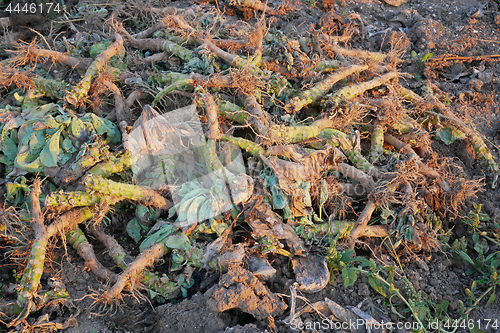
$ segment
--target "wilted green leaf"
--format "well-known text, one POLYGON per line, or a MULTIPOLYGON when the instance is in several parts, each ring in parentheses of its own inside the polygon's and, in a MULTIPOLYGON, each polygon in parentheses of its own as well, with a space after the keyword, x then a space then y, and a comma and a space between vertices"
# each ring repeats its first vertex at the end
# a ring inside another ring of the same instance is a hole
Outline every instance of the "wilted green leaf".
POLYGON ((57 111, 59 107, 56 104, 52 103, 47 103, 49 104, 42 105, 36 108, 30 110, 26 110, 26 111, 22 113, 22 117, 26 120, 37 119, 41 119, 47 115, 53 113, 57 111), (25 112, 28 111, 30 112, 25 112))
POLYGON ((90 56, 95 60, 97 56, 99 56, 100 53, 108 48, 111 44, 112 43, 108 41, 108 42, 99 43, 95 44, 92 45, 90 51, 90 56))
POLYGON ((455 142, 456 140, 460 140, 465 139, 465 135, 462 132, 452 128, 447 127, 443 127, 436 131, 436 137, 442 141, 446 144, 449 145, 455 142))
POLYGON ((175 227, 171 224, 163 224, 156 230, 152 229, 150 233, 141 244, 139 248, 139 249, 142 253, 145 249, 146 250, 155 244, 161 242, 171 234, 175 229, 175 227))
POLYGON ((71 121, 70 127, 69 127, 71 135, 80 140, 83 141, 83 140, 87 134, 87 129, 83 121, 82 122, 79 118, 75 117, 71 121))
MULTIPOLYGON (((211 199, 207 199, 202 205, 199 210, 199 220, 201 221, 212 218, 214 217, 214 213, 212 207, 212 201, 211 199)), ((217 232, 215 229, 213 230, 217 232)))
POLYGON ((13 206, 17 206, 24 202, 28 195, 30 191, 29 187, 26 183, 26 177, 18 177, 12 182, 7 183, 7 192, 5 195, 6 201, 11 203, 13 206))
POLYGON ((386 292, 383 286, 382 282, 375 278, 371 276, 369 276, 368 279, 368 281, 371 287, 380 294, 385 297, 387 296, 386 292))
POLYGON ((320 194, 320 206, 323 206, 326 202, 328 200, 329 194, 328 184, 325 179, 322 179, 322 184, 320 194))
MULTIPOLYGON (((73 143, 66 133, 64 132, 62 133, 64 140, 63 138, 62 145, 61 143, 62 148, 65 152, 72 153, 76 152, 77 150, 73 145, 73 143)), ((64 162, 60 162, 63 164, 64 164, 64 162)))
POLYGON ((460 257, 472 265, 474 265, 474 261, 470 258, 470 256, 466 254, 463 250, 458 250, 458 253, 460 257))
POLYGON ((228 227, 229 227, 227 223, 224 223, 214 219, 211 224, 211 229, 216 232, 219 237, 228 227))
POLYGON ((140 221, 145 223, 153 221, 159 218, 161 212, 158 208, 152 207, 148 207, 144 205, 140 204, 139 204, 135 206, 137 207, 135 212, 136 216, 140 221))
POLYGON ((344 284, 346 288, 347 287, 355 283, 357 279, 357 272, 352 268, 345 267, 343 268, 342 269, 342 276, 344 280, 344 284))
POLYGON ((348 263, 357 260, 357 259, 352 257, 354 253, 354 250, 352 249, 348 249, 343 251, 342 250, 341 257, 341 261, 348 263))
POLYGON ((191 245, 189 239, 186 234, 182 233, 180 231, 176 233, 169 236, 165 239, 164 245, 169 248, 173 249, 177 249, 186 251, 190 249, 191 245))
POLYGON ((428 307, 424 305, 420 305, 416 306, 415 310, 420 321, 423 321, 427 315, 428 315, 430 311, 428 307))
POLYGON ((40 154, 40 160, 43 165, 49 167, 57 167, 58 163, 58 159, 60 148, 60 138, 62 129, 60 129, 50 137, 40 154))
POLYGON ((141 237, 141 230, 142 228, 139 222, 136 218, 134 218, 128 222, 126 227, 126 231, 129 236, 137 243, 140 241, 141 237))
POLYGON ((429 53, 425 54, 422 58, 422 62, 424 62, 429 59, 433 57, 433 53, 429 53))
POLYGON ((84 122, 91 123, 94 129, 99 135, 103 137, 105 143, 119 143, 121 140, 121 134, 119 130, 115 124, 110 121, 106 119, 100 118, 94 114, 90 113, 91 114, 87 114, 80 119, 84 122))
POLYGON ((496 300, 496 293, 494 288, 493 291, 488 300, 485 306, 486 307, 488 306, 496 300))
POLYGON ((172 251, 171 264, 170 271, 176 271, 180 269, 186 261, 186 255, 182 251, 175 249, 172 251))
POLYGON ((0 163, 3 163, 7 165, 13 165, 15 159, 18 153, 17 142, 17 130, 13 129, 9 130, 2 129, 3 125, 1 125, 0 130, 1 128, 0 143, 0 150, 3 154, 3 156, 0 155, 0 163))

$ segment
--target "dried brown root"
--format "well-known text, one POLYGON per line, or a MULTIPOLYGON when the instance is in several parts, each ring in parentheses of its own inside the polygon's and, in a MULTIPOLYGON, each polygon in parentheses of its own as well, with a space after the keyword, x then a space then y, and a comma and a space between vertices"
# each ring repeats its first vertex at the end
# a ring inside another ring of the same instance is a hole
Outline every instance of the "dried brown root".
POLYGON ((127 261, 128 261, 130 257, 123 248, 116 240, 116 239, 100 230, 96 225, 91 228, 91 233, 105 246, 107 250, 109 255, 118 266, 123 269, 126 269, 127 265, 127 261))
POLYGON ((62 233, 70 231, 76 228, 78 224, 82 223, 91 218, 94 214, 93 209, 86 207, 82 208, 74 209, 64 214, 57 217, 47 228, 47 233, 50 238, 56 235, 56 233, 60 232, 62 233))
POLYGON ((150 56, 144 58, 143 61, 150 65, 153 65, 158 62, 168 59, 168 54, 164 52, 160 53, 156 53, 150 56))
POLYGON ((441 113, 436 115, 442 115, 442 122, 451 126, 455 126, 468 137, 477 155, 482 159, 484 164, 488 169, 492 177, 492 189, 496 188, 497 183, 500 172, 500 168, 491 153, 489 148, 488 148, 478 132, 468 126, 456 118, 450 110, 440 101, 433 95, 431 94, 426 98, 430 101, 431 105, 426 106, 426 108, 436 108, 441 113))
POLYGON ((500 60, 500 54, 494 54, 490 55, 470 56, 445 55, 443 55, 430 58, 425 63, 426 67, 431 67, 429 68, 438 67, 442 67, 448 64, 453 63, 460 63, 476 61, 488 61, 486 62, 496 61, 500 60))
POLYGON ((359 59, 359 58, 368 60, 372 60, 377 62, 381 62, 386 59, 387 55, 382 53, 362 50, 351 50, 340 47, 335 43, 328 44, 324 47, 332 51, 336 54, 340 54, 341 55, 359 59))
MULTIPOLYGON (((132 35, 133 38, 138 39, 142 39, 147 38, 155 32, 166 27, 165 23, 161 21, 156 23, 152 26, 151 27, 136 34, 132 35)), ((174 11, 171 12, 174 13, 174 11)), ((152 7, 151 10, 153 9, 152 7)))
POLYGON ((254 95, 250 95, 246 97, 245 101, 247 109, 251 116, 249 121, 251 125, 261 137, 266 137, 269 129, 273 124, 268 115, 262 108, 262 106, 258 103, 254 95))
POLYGON ((175 15, 170 15, 167 20, 173 22, 177 26, 193 37, 197 43, 201 45, 205 44, 208 48, 211 51, 217 56, 228 63, 230 65, 237 68, 242 68, 246 67, 250 72, 254 73, 260 71, 260 69, 251 63, 244 59, 239 56, 231 54, 221 49, 214 44, 210 39, 206 38, 187 23, 182 17, 175 15))
POLYGON ((208 123, 208 130, 207 137, 211 140, 218 140, 221 135, 218 118, 218 109, 212 96, 208 93, 202 93, 202 97, 206 112, 208 123))
POLYGON ((113 272, 110 271, 99 262, 95 255, 92 245, 88 241, 81 229, 77 227, 73 230, 67 233, 66 238, 68 243, 77 251, 80 256, 84 259, 86 268, 90 269, 95 276, 104 281, 108 281, 114 283, 117 279, 117 275, 113 272))
POLYGON ((362 212, 358 218, 350 234, 347 242, 348 242, 349 247, 353 248, 356 240, 361 234, 363 229, 365 229, 372 215, 376 208, 376 204, 370 200, 369 200, 366 205, 362 212))
MULTIPOLYGON (((19 218, 15 208, 16 207, 0 207, 0 239, 4 239, 10 242, 17 244, 28 245, 29 233, 26 226, 24 224, 19 218)), ((4 248, 4 249, 9 246, 5 246, 4 248)))
POLYGON ((110 90, 113 92, 114 98, 115 113, 118 123, 124 122, 131 123, 133 119, 133 116, 120 90, 114 83, 107 80, 103 80, 103 84, 110 90))
POLYGON ((25 56, 38 58, 39 57, 48 58, 55 62, 58 62, 78 70, 85 71, 89 66, 92 60, 87 58, 79 58, 68 55, 68 54, 56 51, 41 49, 34 47, 29 46, 25 51, 25 56))
POLYGON ((150 248, 142 253, 129 265, 128 265, 126 270, 118 276, 116 283, 109 289, 104 292, 100 299, 103 303, 110 304, 115 303, 121 299, 121 293, 126 287, 133 292, 140 280, 140 276, 144 269, 152 265, 157 260, 163 256, 165 252, 165 246, 160 243, 154 245, 150 248))
POLYGON ((245 15, 245 18, 248 19, 253 16, 249 10, 257 11, 261 11, 269 15, 282 15, 292 8, 287 8, 286 4, 281 6, 277 10, 269 7, 264 3, 259 0, 231 0, 230 5, 236 6, 242 9, 245 15))
POLYGON ((340 164, 333 166, 332 169, 338 171, 343 175, 347 177, 351 178, 357 181, 369 192, 373 188, 374 184, 372 177, 360 170, 356 168, 345 163, 340 163, 340 164))
POLYGON ((384 138, 385 142, 395 147, 399 151, 407 155, 411 159, 415 160, 419 166, 419 172, 428 177, 432 179, 436 180, 440 187, 446 192, 450 192, 452 190, 448 184, 438 172, 429 167, 423 163, 421 159, 411 147, 411 146, 407 144, 388 134, 384 134, 384 138))

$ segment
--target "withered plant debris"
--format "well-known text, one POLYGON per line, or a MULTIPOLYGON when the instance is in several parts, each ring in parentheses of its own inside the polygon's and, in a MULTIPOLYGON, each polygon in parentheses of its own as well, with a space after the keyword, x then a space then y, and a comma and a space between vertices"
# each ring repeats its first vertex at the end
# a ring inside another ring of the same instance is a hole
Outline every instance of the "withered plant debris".
MULTIPOLYGON (((388 53, 351 49, 348 43, 353 36, 362 37, 367 33, 359 14, 341 17, 329 12, 321 21, 321 30, 308 30, 300 36, 286 35, 272 27, 273 16, 288 15, 298 8, 294 1, 284 1, 276 8, 257 0, 231 0, 224 15, 216 3, 197 5, 196 10, 145 6, 133 21, 126 20, 119 6, 108 13, 99 39, 87 33, 89 48, 82 48, 81 34, 72 22, 63 16, 57 21, 77 33, 72 39, 50 37, 52 49, 44 38, 14 41, 7 60, 0 63, 0 84, 3 101, 0 105, 0 185, 5 196, 0 209, 0 233, 3 250, 28 259, 15 261, 19 276, 13 297, 2 297, 0 318, 10 329, 58 329, 67 326, 38 316, 43 308, 57 305, 71 308, 73 295, 69 295, 57 274, 47 269, 51 259, 45 253, 69 243, 84 261, 84 266, 104 284, 92 294, 97 304, 118 305, 126 294, 138 300, 149 298, 161 303, 186 296, 194 283, 193 275, 201 271, 222 271, 220 281, 207 292, 207 303, 214 312, 238 309, 272 325, 272 317, 282 314, 288 305, 258 279, 271 279, 280 267, 273 267, 276 258, 291 263, 298 290, 312 293, 323 289, 334 274, 329 273, 324 254, 329 246, 356 249, 365 245, 359 238, 390 238, 396 249, 411 255, 439 250, 438 232, 450 232, 431 222, 434 216, 449 222, 460 216, 465 200, 481 189, 481 181, 465 179, 457 163, 432 151, 433 134, 446 143, 466 139, 482 162, 489 186, 496 187, 500 169, 481 133, 459 108, 459 100, 451 100, 429 79, 418 94, 404 86, 399 66, 410 42, 397 32, 390 36, 388 53), (232 8, 243 12, 246 19, 255 19, 256 24, 231 24, 225 21, 232 8), (126 247, 115 235, 124 230, 133 246, 126 247), (96 253, 92 244, 101 242, 107 254, 96 253), (45 285, 44 272, 57 282, 45 285), (106 268, 104 256, 110 256, 114 264, 106 268)), ((442 55, 427 62, 428 72, 451 64, 499 60, 499 54, 475 56, 442 55)), ((350 319, 329 300, 314 306, 328 308, 338 320, 350 319)), ((82 6, 70 10, 78 18, 82 6)), ((322 2, 327 9, 333 1, 322 2)), ((398 1, 385 1, 396 6, 398 1)))

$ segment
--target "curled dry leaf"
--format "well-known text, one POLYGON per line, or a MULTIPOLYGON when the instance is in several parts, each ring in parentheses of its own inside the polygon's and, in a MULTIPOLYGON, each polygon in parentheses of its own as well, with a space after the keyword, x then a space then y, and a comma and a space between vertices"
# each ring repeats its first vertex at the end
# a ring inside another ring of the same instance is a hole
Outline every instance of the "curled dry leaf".
POLYGON ((217 285, 208 290, 206 294, 208 307, 213 311, 221 312, 236 308, 244 312, 252 315, 259 320, 263 320, 271 316, 276 316, 282 313, 288 306, 265 286, 250 272, 240 267, 235 267, 223 276, 217 285))
MULTIPOLYGON (((252 229, 252 236, 255 240, 261 237, 270 236, 280 240, 285 240, 288 246, 291 250, 292 254, 299 255, 305 251, 305 248, 302 242, 290 225, 283 223, 281 216, 274 212, 269 204, 261 201, 254 206, 254 209, 246 221, 252 229)), ((254 201, 248 205, 250 205, 256 202, 254 201)))

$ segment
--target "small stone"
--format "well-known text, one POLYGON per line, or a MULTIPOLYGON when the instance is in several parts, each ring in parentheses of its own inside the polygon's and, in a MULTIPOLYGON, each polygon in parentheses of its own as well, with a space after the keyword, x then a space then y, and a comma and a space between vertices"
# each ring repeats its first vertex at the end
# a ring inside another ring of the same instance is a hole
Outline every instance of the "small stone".
POLYGON ((358 293, 360 296, 369 296, 370 292, 370 291, 367 285, 365 284, 361 284, 359 288, 358 293))
POLYGON ((383 1, 392 6, 401 6, 404 2, 405 4, 406 0, 385 0, 383 1))

